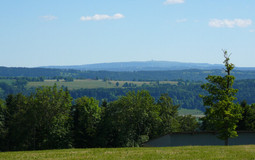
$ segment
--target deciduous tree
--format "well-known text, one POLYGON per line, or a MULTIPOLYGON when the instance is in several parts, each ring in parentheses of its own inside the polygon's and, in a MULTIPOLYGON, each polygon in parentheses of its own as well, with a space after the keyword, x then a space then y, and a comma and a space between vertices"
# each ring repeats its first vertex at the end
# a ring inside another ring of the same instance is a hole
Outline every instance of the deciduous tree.
POLYGON ((174 105, 172 99, 167 95, 169 94, 162 94, 159 99, 157 103, 159 106, 160 112, 159 110, 159 115, 161 119, 161 124, 159 128, 158 134, 160 135, 164 135, 171 132, 175 132, 179 131, 180 125, 180 124, 178 121, 178 111, 179 105, 174 105))
POLYGON ((77 99, 76 98, 75 104, 73 107, 72 111, 73 117, 73 133, 74 147, 79 147, 77 148, 86 147, 95 147, 97 137, 96 137, 98 129, 98 126, 101 119, 101 109, 99 106, 99 101, 95 100, 94 98, 82 97, 77 99))

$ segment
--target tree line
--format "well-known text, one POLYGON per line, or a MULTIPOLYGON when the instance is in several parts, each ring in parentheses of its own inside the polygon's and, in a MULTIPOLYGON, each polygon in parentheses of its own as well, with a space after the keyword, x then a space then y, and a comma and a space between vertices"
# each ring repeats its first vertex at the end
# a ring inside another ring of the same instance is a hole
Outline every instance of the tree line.
POLYGON ((195 117, 189 116, 178 116, 178 105, 173 105, 172 99, 166 94, 162 94, 157 102, 147 91, 129 92, 115 101, 108 103, 105 101, 100 105, 97 99, 90 97, 81 97, 77 99, 72 103, 72 98, 67 90, 61 89, 57 89, 57 86, 49 87, 38 88, 35 93, 26 96, 20 93, 8 95, 5 101, 0 101, 0 151, 27 150, 52 149, 76 147, 77 148, 98 147, 122 147, 141 146, 141 144, 149 139, 172 132, 185 131, 193 131, 198 128, 198 123, 195 117))

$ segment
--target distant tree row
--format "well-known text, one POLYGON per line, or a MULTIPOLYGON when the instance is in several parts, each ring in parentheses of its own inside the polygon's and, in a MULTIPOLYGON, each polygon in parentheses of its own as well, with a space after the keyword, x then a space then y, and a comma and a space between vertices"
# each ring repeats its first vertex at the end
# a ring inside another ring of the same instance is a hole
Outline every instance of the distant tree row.
MULTIPOLYGON (((4 67, 0 67, 0 77, 43 77, 46 79, 51 79, 59 77, 59 79, 64 79, 62 78, 68 77, 86 79, 94 79, 113 80, 134 81, 132 80, 141 81, 155 81, 176 80, 181 79, 185 81, 187 80, 192 81, 204 81, 208 74, 215 75, 224 76, 224 73, 220 70, 200 70, 196 69, 184 70, 180 70, 158 71, 127 71, 123 72, 119 71, 120 72, 108 71, 84 71, 68 69, 58 69, 36 68, 24 68, 4 67)), ((233 74, 238 80, 243 79, 255 79, 255 70, 233 70, 233 74)))

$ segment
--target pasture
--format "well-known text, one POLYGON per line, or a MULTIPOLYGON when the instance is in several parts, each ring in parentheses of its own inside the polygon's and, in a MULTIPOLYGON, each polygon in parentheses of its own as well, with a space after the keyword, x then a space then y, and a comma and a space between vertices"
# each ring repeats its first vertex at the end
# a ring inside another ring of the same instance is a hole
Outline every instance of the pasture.
POLYGON ((12 85, 15 81, 16 80, 10 79, 0 79, 0 83, 7 83, 8 85, 12 85))
MULTIPOLYGON (((48 86, 52 86, 55 84, 60 87, 63 86, 68 87, 69 90, 79 89, 83 88, 84 89, 103 88, 122 88, 122 87, 125 83, 129 83, 137 86, 137 87, 141 86, 145 84, 151 86, 155 85, 156 83, 157 82, 140 81, 105 81, 101 80, 83 79, 73 79, 75 80, 71 82, 67 82, 63 80, 60 80, 58 81, 54 79, 55 80, 46 80, 43 82, 28 82, 27 87, 28 88, 35 87, 48 86), (119 84, 117 87, 116 83, 118 82, 119 84)), ((163 84, 170 84, 175 85, 178 83, 174 81, 161 81, 158 83, 163 84)))
POLYGON ((184 160, 188 159, 192 160, 219 159, 227 159, 231 160, 236 159, 243 159, 241 160, 250 159, 255 159, 255 145, 245 145, 243 146, 188 146, 180 147, 148 148, 110 148, 88 149, 74 149, 52 150, 39 151, 5 152, 0 153, 0 160, 55 160, 78 160, 89 159, 94 160, 98 159, 109 160, 144 160, 142 159, 151 160, 157 160, 161 159, 168 160, 166 159, 184 160))
POLYGON ((200 118, 204 116, 204 112, 200 111, 202 110, 194 109, 188 109, 182 108, 178 110, 179 115, 190 115, 200 118))
POLYGON ((36 87, 47 86, 53 86, 55 84, 59 87, 63 86, 68 87, 69 90, 79 89, 83 88, 84 89, 101 88, 113 88, 114 86, 115 85, 108 82, 100 80, 94 80, 86 79, 82 80, 76 79, 74 81, 68 82, 67 82, 63 80, 58 80, 60 81, 54 80, 45 80, 42 82, 28 82, 27 86, 28 88, 33 87, 38 88, 36 87))

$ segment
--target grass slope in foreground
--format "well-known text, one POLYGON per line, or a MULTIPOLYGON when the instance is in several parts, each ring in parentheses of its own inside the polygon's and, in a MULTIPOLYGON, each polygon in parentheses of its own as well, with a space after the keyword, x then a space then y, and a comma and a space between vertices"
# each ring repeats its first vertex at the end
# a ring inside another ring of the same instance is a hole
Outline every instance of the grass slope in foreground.
POLYGON ((23 160, 73 160, 94 159, 117 160, 128 160, 153 159, 151 160, 160 159, 176 159, 180 160, 193 159, 199 160, 198 159, 244 159, 255 159, 255 145, 244 145, 242 146, 195 146, 175 147, 153 148, 155 147, 147 148, 112 148, 90 149, 73 149, 55 150, 37 151, 15 152, 6 152, 0 153, 0 160, 12 160, 16 159, 23 160))

